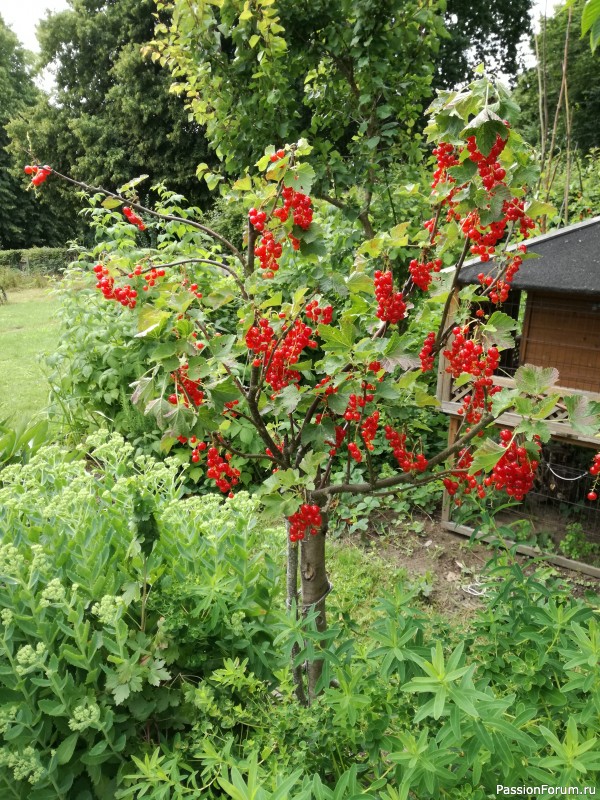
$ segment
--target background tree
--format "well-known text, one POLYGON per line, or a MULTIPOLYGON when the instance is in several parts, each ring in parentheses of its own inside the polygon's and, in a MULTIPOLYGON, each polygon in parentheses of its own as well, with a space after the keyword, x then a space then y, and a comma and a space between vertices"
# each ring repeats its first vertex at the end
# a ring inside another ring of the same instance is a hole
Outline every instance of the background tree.
MULTIPOLYGON (((588 40, 580 37, 580 29, 585 0, 578 0, 571 4, 572 14, 568 39, 567 34, 569 15, 565 6, 559 6, 551 17, 541 18, 541 30, 537 36, 534 48, 538 54, 538 64, 524 73, 519 80, 517 98, 522 108, 522 121, 524 134, 530 141, 541 146, 547 151, 551 144, 554 114, 561 97, 561 85, 563 81, 563 63, 566 55, 566 79, 568 87, 567 99, 569 108, 571 145, 583 154, 600 145, 600 131, 597 121, 600 114, 600 84, 597 78, 598 60, 591 52, 588 40), (540 104, 541 100, 543 126, 540 125, 540 104)), ((564 149, 566 141, 566 117, 564 111, 558 116, 555 144, 560 150, 564 149)))
POLYGON ((533 0, 498 0, 486 3, 473 3, 468 0, 447 0, 444 20, 449 35, 441 40, 436 69, 436 86, 452 88, 470 79, 477 64, 484 63, 488 71, 498 71, 514 79, 519 69, 518 46, 531 29, 530 12, 533 0))
POLYGON ((21 121, 11 127, 13 139, 22 141, 29 135, 33 154, 43 162, 51 157, 54 164, 69 168, 76 175, 92 176, 98 184, 121 185, 134 174, 148 173, 148 185, 168 179, 170 188, 183 194, 194 203, 203 203, 208 195, 195 176, 196 164, 208 158, 204 139, 197 125, 189 122, 179 100, 169 93, 169 77, 156 65, 141 57, 141 46, 151 38, 154 24, 152 0, 71 0, 71 9, 50 16, 41 22, 38 33, 41 49, 41 66, 52 68, 57 89, 52 100, 42 95, 21 121))
POLYGON ((55 212, 51 212, 47 203, 36 204, 21 177, 23 158, 22 153, 17 157, 6 149, 9 139, 6 127, 12 118, 24 112, 40 95, 33 81, 32 74, 33 56, 22 48, 17 37, 0 16, 0 248, 7 249, 57 243, 61 241, 60 233, 61 223, 55 212))
MULTIPOLYGON (((264 142, 291 141, 306 137, 314 149, 307 168, 316 172, 317 194, 360 218, 367 236, 373 232, 370 214, 374 193, 388 187, 390 165, 420 159, 420 137, 415 133, 433 80, 433 63, 443 26, 437 5, 426 0, 379 0, 295 2, 258 3, 254 10, 241 0, 223 4, 193 4, 177 1, 159 5, 170 18, 157 26, 156 57, 173 71, 175 91, 184 96, 196 121, 205 126, 209 145, 223 157, 223 174, 232 175, 254 164, 263 152, 264 142)), ((209 185, 217 184, 219 176, 207 174, 209 185)))

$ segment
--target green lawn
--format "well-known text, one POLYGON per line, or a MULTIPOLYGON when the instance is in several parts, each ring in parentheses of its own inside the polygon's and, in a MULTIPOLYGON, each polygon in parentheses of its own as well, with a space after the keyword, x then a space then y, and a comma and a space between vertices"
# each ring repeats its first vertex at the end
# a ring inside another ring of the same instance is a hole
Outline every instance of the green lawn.
POLYGON ((11 424, 31 419, 42 412, 47 405, 48 389, 44 365, 39 362, 40 356, 51 352, 58 342, 58 323, 56 316, 58 302, 45 287, 8 292, 8 304, 0 304, 0 420, 9 418, 11 424))

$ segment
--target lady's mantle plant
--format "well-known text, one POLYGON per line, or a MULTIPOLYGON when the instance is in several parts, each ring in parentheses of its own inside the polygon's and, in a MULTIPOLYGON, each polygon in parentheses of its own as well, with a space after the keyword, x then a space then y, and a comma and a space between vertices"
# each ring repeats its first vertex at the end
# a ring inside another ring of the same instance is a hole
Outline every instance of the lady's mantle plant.
MULTIPOLYGON (((505 89, 480 78, 467 91, 441 94, 432 106, 428 134, 436 161, 430 196, 432 213, 421 234, 409 242, 404 223, 366 240, 357 251, 354 272, 335 283, 338 291, 323 291, 336 266, 327 263, 327 242, 320 242, 319 207, 310 197, 312 168, 301 160, 311 149, 304 141, 275 150, 271 147, 257 165, 260 174, 239 179, 231 191, 247 209, 248 223, 243 250, 198 220, 198 210, 181 208, 181 199, 163 192, 164 202, 153 210, 137 203, 134 180, 114 194, 79 183, 47 167, 28 166, 37 187, 50 177, 64 179, 91 194, 92 213, 106 239, 96 249, 93 270, 98 291, 138 319, 138 336, 152 343, 151 369, 137 380, 132 401, 155 419, 163 434, 164 449, 188 447, 188 457, 229 498, 252 472, 263 479, 260 495, 263 506, 287 518, 290 542, 288 580, 289 604, 295 604, 299 549, 303 608, 316 610, 318 629, 325 630, 325 599, 330 589, 325 565, 325 543, 330 505, 338 493, 382 495, 441 480, 459 505, 464 496, 501 492, 520 500, 531 487, 538 463, 540 442, 549 438, 543 420, 552 407, 541 399, 557 378, 555 371, 524 367, 516 374, 516 389, 499 391, 493 384, 501 350, 512 346, 516 321, 501 310, 513 279, 528 251, 524 243, 546 206, 526 200, 527 187, 536 179, 530 151, 509 123, 515 109, 505 89), (429 453, 404 428, 407 410, 435 406, 425 374, 432 371, 439 352, 443 350, 454 378, 470 388, 462 410, 463 422, 455 444, 429 453), (462 289, 452 325, 448 321, 451 297, 460 269, 471 254, 494 266, 479 275, 479 285, 462 289), (516 410, 526 418, 514 431, 497 432, 492 423, 506 410, 516 410), (298 286, 298 273, 318 258, 325 279, 298 286), (407 280, 400 286, 395 274, 400 256, 411 247, 407 280), (434 328, 415 349, 415 331, 430 322, 434 328), (460 251, 453 272, 440 271, 460 251)), ((322 664, 315 659, 309 667, 309 694, 316 692, 322 664)))

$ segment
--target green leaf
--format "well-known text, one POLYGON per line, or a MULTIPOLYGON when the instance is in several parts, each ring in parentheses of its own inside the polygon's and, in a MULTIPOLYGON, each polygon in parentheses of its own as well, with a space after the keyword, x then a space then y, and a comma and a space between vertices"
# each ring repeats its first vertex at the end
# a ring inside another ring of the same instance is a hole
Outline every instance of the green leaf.
POLYGON ((121 194, 135 187, 147 179, 148 179, 149 175, 147 174, 144 174, 132 179, 121 186, 117 190, 119 194, 121 194))
POLYGON ((396 388, 401 389, 406 389, 411 387, 420 376, 420 370, 414 369, 416 370, 410 370, 404 373, 395 383, 396 388))
POLYGON ((410 222, 403 222, 394 226, 389 232, 389 246, 393 248, 405 247, 408 243, 409 239, 407 232, 410 226, 410 222))
POLYGON ((286 778, 278 781, 277 790, 270 795, 270 800, 287 800, 289 796, 289 792, 292 787, 298 780, 303 773, 303 769, 298 769, 286 778))
POLYGON ((498 184, 489 196, 489 209, 483 209, 480 215, 481 225, 487 225, 503 218, 503 203, 512 199, 513 195, 505 185, 498 184))
POLYGON ((474 378, 469 372, 464 372, 457 378, 453 380, 452 384, 455 389, 463 386, 470 382, 474 378))
POLYGON ((418 386, 416 386, 414 394, 414 398, 415 402, 418 407, 439 406, 440 404, 439 400, 434 396, 430 395, 418 386))
POLYGON ((279 308, 282 304, 283 296, 281 292, 277 292, 272 296, 268 298, 260 304, 259 309, 264 310, 273 307, 279 308))
POLYGON ((540 420, 529 419, 524 418, 515 429, 515 432, 522 433, 531 441, 536 436, 538 436, 542 442, 546 443, 551 439, 551 434, 547 424, 540 420))
POLYGON ((287 170, 283 180, 284 186, 291 187, 296 191, 305 194, 309 194, 315 177, 315 172, 312 166, 306 163, 302 163, 287 170))
POLYGON ((106 209, 110 210, 115 209, 121 206, 125 202, 116 198, 108 197, 102 201, 101 205, 106 209))
POLYGON ((287 414, 291 414, 296 408, 302 398, 302 395, 294 382, 283 389, 276 398, 277 407, 282 407, 284 412, 287 414))
POLYGON ((232 188, 233 190, 242 191, 251 191, 252 187, 252 182, 250 177, 251 176, 247 175, 242 178, 238 179, 233 183, 232 188))
POLYGON ((66 709, 64 705, 60 702, 53 700, 46 699, 42 699, 38 701, 38 706, 41 711, 45 714, 49 714, 51 716, 61 716, 66 714, 66 709))
POLYGON ((114 700, 116 705, 119 705, 125 701, 130 695, 130 688, 129 684, 125 683, 116 686, 113 691, 114 700))
POLYGON ((143 338, 152 334, 157 337, 170 317, 168 312, 159 310, 147 304, 138 315, 138 332, 134 338, 143 338))
POLYGON ((500 121, 490 121, 483 124, 476 132, 476 140, 478 148, 483 155, 487 157, 490 153, 498 135, 505 139, 508 134, 506 126, 500 121))
POLYGON ((549 416, 556 406, 560 399, 560 395, 552 394, 539 403, 534 406, 533 414, 533 418, 537 420, 542 420, 549 416))
POLYGON ((58 764, 63 765, 68 763, 72 757, 79 737, 79 733, 74 733, 65 739, 56 750, 55 756, 58 764))
POLYGON ((551 204, 537 200, 533 200, 526 206, 525 211, 527 215, 534 219, 543 216, 551 216, 557 214, 557 209, 551 204))
POLYGON ((309 452, 304 457, 300 463, 300 468, 303 472, 312 477, 316 476, 317 468, 327 456, 324 452, 316 453, 318 452, 309 452))
POLYGON ((473 454, 473 461, 468 474, 473 475, 481 470, 488 472, 495 466, 505 452, 503 447, 492 439, 488 437, 473 454))
POLYGON ((215 173, 209 171, 204 174, 204 179, 210 192, 213 191, 217 186, 220 182, 224 180, 223 176, 219 174, 215 173))
POLYGON ((477 171, 477 164, 469 159, 467 159, 461 164, 451 168, 447 171, 449 175, 455 179, 458 184, 462 184, 467 182, 474 176, 477 171))
POLYGON ((598 16, 592 26, 590 34, 590 43, 592 52, 594 54, 600 40, 600 16, 598 16))
POLYGON ((526 364, 517 369, 514 378, 516 388, 521 392, 530 395, 541 395, 548 391, 551 387, 557 383, 559 377, 559 373, 555 368, 545 367, 539 367, 534 365, 526 364))
POLYGON ((174 355, 178 352, 181 346, 181 343, 177 341, 171 342, 164 342, 158 345, 152 352, 150 356, 150 361, 161 361, 174 355))
POLYGON ((481 328, 483 337, 487 347, 494 345, 500 350, 507 349, 514 347, 514 339, 510 332, 518 329, 518 321, 503 312, 495 311, 492 314, 486 324, 481 328))
POLYGON ((350 293, 361 293, 373 294, 374 292, 373 281, 371 277, 365 273, 356 271, 346 278, 346 284, 350 293))
POLYGON ((383 235, 366 240, 358 249, 356 254, 361 255, 367 255, 373 258, 375 258, 379 256, 383 250, 386 240, 383 235))
POLYGON ((325 345, 325 349, 332 352, 341 351, 346 352, 350 350, 354 344, 356 336, 356 329, 352 322, 348 320, 343 320, 339 326, 332 326, 319 324, 318 331, 320 337, 325 345))
POLYGON ((577 395, 565 396, 563 399, 569 415, 569 422, 574 429, 585 435, 594 435, 598 433, 600 426, 600 416, 595 411, 588 398, 584 395, 577 395))
POLYGON ((492 401, 492 412, 497 418, 505 410, 512 407, 515 403, 518 393, 516 389, 505 388, 493 396, 492 401))
POLYGON ((586 34, 596 23, 600 17, 600 0, 587 0, 584 7, 582 15, 581 24, 582 36, 586 34))

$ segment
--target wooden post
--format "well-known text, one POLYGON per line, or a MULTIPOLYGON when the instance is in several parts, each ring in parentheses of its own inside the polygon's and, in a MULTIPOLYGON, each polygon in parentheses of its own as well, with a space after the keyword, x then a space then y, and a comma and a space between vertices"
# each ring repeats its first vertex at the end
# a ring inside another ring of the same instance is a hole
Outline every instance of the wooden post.
MULTIPOLYGON (((450 522, 451 508, 451 499, 447 491, 444 490, 442 503, 441 518, 442 525, 445 529, 446 524, 450 522)), ((449 420, 448 445, 453 445, 457 437, 460 425, 460 420, 456 417, 452 416, 449 420)))

